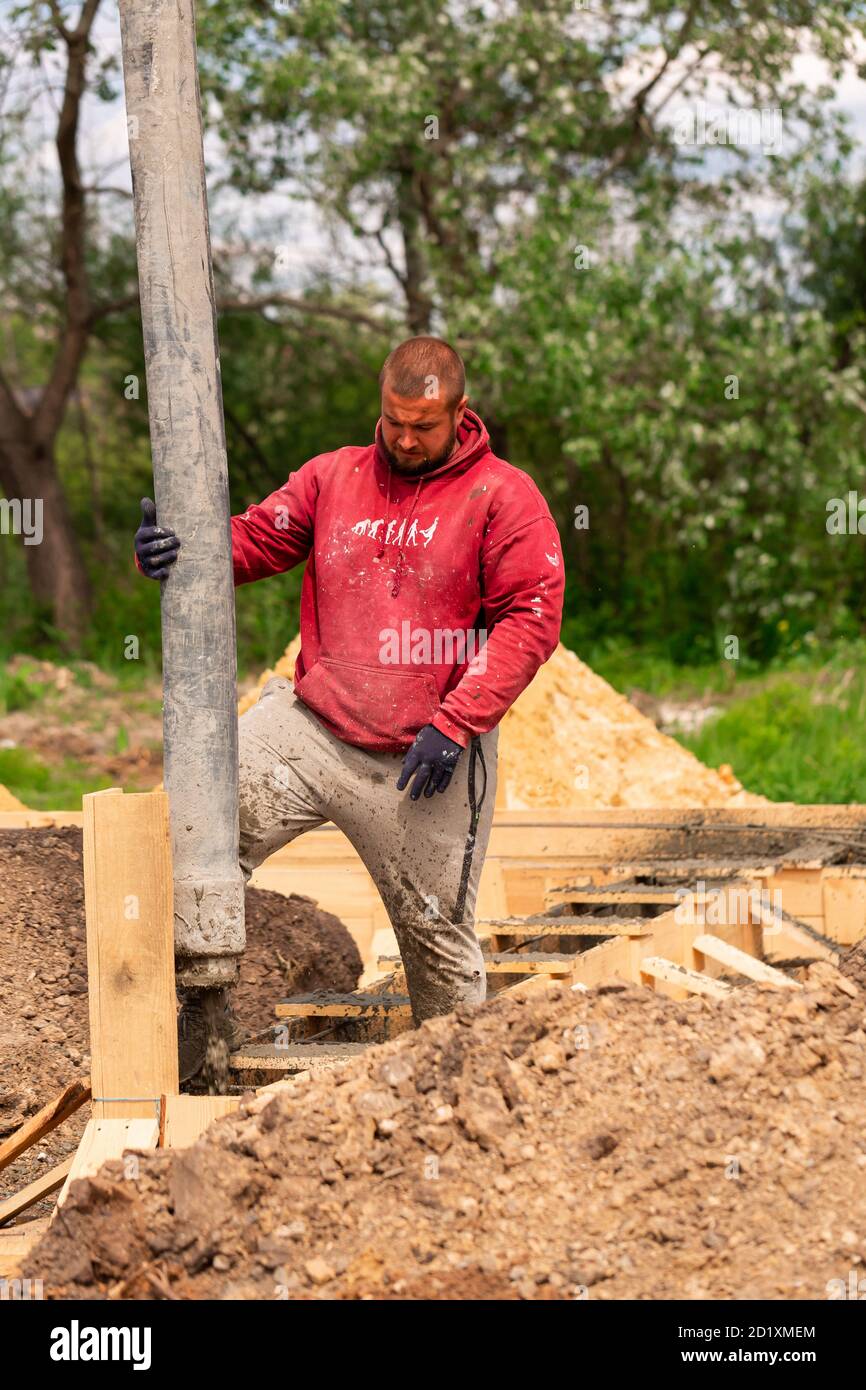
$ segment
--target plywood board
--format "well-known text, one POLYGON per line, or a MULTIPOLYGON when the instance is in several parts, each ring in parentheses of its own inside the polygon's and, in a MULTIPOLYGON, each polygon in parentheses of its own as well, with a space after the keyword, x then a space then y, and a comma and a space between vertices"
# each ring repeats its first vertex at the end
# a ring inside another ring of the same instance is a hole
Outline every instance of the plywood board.
POLYGON ((213 1096, 174 1095, 166 1097, 165 1117, 164 1146, 170 1148, 184 1148, 195 1142, 214 1121, 237 1110, 240 1104, 240 1098, 231 1096, 213 1096))
POLYGON ((175 1094, 179 1090, 174 972, 172 878, 167 797, 164 792, 128 795, 112 790, 84 795, 84 864, 92 1069, 93 1115, 97 1118, 154 1117, 160 1094, 175 1094))
POLYGON ((842 945, 853 945, 866 937, 866 881, 863 877, 850 875, 840 876, 836 870, 825 870, 822 882, 824 929, 824 934, 842 945))
POLYGON ((72 1183, 82 1178, 94 1176, 106 1161, 122 1158, 127 1150, 148 1150, 157 1148, 159 1136, 159 1122, 157 1118, 147 1119, 126 1117, 113 1119, 93 1118, 88 1122, 78 1148, 72 1160, 69 1172, 58 1199, 58 1209, 65 1201, 72 1183))

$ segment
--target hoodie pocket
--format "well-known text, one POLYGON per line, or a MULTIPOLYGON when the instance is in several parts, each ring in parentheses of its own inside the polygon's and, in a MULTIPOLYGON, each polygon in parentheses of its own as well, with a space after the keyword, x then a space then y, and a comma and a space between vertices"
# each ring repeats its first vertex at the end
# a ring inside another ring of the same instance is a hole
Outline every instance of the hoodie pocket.
POLYGON ((297 695, 337 736, 350 743, 367 749, 385 751, 401 749, 413 740, 419 729, 430 721, 440 707, 440 700, 435 680, 431 674, 399 672, 321 657, 304 676, 296 688, 297 695))

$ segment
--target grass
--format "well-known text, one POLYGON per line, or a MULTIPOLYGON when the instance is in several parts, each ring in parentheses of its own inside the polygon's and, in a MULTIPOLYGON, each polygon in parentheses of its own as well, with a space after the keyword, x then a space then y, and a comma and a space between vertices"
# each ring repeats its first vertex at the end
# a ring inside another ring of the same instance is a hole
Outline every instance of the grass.
POLYGON ((745 787, 773 799, 809 804, 866 802, 866 747, 861 734, 866 711, 866 675, 861 668, 843 687, 840 680, 835 689, 818 675, 809 683, 785 677, 771 678, 766 688, 733 700, 728 708, 693 736, 678 740, 711 767, 728 762, 745 787))
POLYGON ((28 807, 35 810, 80 810, 82 793, 104 789, 116 783, 116 778, 95 774, 93 769, 75 760, 67 759, 55 766, 50 766, 26 748, 0 749, 0 783, 28 807))
POLYGON ((27 681, 26 670, 19 670, 11 673, 0 667, 0 715, 26 709, 38 702, 42 694, 42 688, 27 681))
POLYGON ((729 764, 746 789, 779 800, 809 804, 866 802, 866 745, 859 734, 866 718, 866 642, 859 640, 826 645, 803 643, 763 669, 747 661, 681 666, 654 652, 611 646, 585 655, 595 670, 624 694, 636 687, 656 697, 689 702, 710 694, 723 711, 692 735, 677 735, 677 739, 709 767, 729 764))

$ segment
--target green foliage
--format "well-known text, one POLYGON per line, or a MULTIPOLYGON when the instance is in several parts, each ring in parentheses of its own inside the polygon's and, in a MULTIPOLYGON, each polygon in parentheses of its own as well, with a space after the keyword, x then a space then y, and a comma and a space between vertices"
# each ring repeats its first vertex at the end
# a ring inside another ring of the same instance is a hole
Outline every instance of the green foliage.
MULTIPOLYGON (((81 797, 84 792, 104 789, 114 784, 115 778, 94 776, 92 770, 69 758, 57 767, 50 767, 35 755, 23 748, 0 749, 0 783, 31 809, 81 810, 81 797)), ((129 785, 128 790, 135 790, 134 786, 129 785)))
POLYGON ((837 671, 835 684, 817 680, 806 683, 787 677, 773 679, 766 688, 735 703, 693 737, 679 739, 711 767, 728 762, 747 789, 775 800, 808 803, 866 802, 866 745, 860 735, 866 713, 866 672, 861 668, 847 676, 837 671))
POLYGON ((0 669, 0 715, 27 709, 39 701, 41 694, 40 688, 28 682, 26 671, 20 669, 11 674, 0 669))

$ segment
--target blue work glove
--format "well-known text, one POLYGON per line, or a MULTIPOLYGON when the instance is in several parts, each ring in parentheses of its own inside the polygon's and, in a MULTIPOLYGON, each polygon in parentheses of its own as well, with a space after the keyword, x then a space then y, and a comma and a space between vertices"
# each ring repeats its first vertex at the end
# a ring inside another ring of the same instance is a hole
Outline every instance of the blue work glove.
POLYGON ((173 530, 156 525, 156 505, 150 498, 143 498, 141 502, 142 518, 141 524, 135 535, 135 553, 143 573, 149 578, 159 580, 166 578, 171 567, 176 561, 181 542, 173 530))
POLYGON ((420 729, 413 744, 405 756, 397 785, 398 791, 403 791, 414 774, 409 798, 417 802, 423 790, 425 797, 431 797, 435 791, 444 792, 449 784, 459 757, 463 750, 462 746, 444 735, 433 724, 427 724, 420 729))

